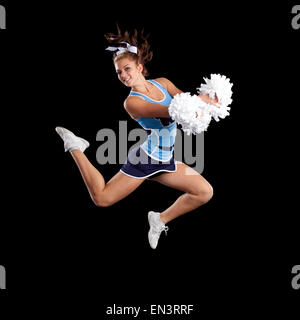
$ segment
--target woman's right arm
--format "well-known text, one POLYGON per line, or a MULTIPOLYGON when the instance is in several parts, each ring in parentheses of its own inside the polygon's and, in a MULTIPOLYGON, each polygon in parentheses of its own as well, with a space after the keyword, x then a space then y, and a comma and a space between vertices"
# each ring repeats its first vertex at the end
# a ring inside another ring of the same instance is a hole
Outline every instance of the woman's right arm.
POLYGON ((131 96, 126 99, 124 103, 124 107, 125 109, 133 119, 137 119, 141 117, 149 118, 154 117, 169 118, 170 116, 168 109, 166 106, 156 103, 147 102, 141 98, 131 96))

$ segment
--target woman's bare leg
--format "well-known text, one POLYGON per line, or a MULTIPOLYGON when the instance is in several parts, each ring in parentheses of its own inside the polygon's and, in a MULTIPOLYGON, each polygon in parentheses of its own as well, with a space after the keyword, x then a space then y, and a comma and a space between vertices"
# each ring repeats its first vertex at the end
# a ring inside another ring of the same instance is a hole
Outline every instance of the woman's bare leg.
POLYGON ((84 153, 77 149, 70 152, 78 167, 91 197, 96 205, 102 207, 106 207, 111 205, 117 202, 125 197, 135 190, 145 179, 138 179, 127 176, 119 171, 106 185, 104 179, 102 175, 90 162, 84 153))
POLYGON ((165 173, 159 176, 152 179, 165 185, 185 192, 185 194, 181 195, 171 206, 162 212, 161 211, 160 217, 163 223, 165 224, 181 215, 191 211, 197 208, 210 200, 213 194, 213 190, 210 184, 196 171, 185 164, 181 163, 177 163, 177 171, 172 173, 165 173))

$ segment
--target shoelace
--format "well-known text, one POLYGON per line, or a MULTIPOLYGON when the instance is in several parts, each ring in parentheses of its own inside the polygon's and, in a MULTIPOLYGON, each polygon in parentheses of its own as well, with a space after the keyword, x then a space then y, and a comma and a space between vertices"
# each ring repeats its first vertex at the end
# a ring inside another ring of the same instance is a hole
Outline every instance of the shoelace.
POLYGON ((167 231, 169 230, 169 227, 164 225, 160 227, 155 231, 160 232, 165 231, 165 235, 167 235, 167 231))

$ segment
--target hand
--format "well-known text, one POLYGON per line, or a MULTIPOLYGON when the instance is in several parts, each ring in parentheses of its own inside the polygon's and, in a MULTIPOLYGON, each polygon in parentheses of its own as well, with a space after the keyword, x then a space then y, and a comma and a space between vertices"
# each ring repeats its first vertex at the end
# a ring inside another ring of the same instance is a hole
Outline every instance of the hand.
POLYGON ((206 94, 204 95, 199 95, 199 96, 205 103, 213 105, 219 108, 220 107, 219 105, 219 101, 217 96, 215 94, 215 98, 212 98, 208 95, 210 94, 206 94))
POLYGON ((208 94, 208 101, 207 103, 215 106, 219 108, 220 107, 219 102, 219 100, 216 94, 215 93, 215 98, 211 98, 208 94))

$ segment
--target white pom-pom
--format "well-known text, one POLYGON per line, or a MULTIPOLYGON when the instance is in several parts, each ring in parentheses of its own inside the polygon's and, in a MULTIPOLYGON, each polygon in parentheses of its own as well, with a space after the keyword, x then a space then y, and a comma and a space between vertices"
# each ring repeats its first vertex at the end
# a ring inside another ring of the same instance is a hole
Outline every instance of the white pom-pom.
POLYGON ((220 74, 211 74, 211 79, 205 78, 204 79, 206 83, 200 85, 200 88, 197 88, 199 94, 208 94, 213 99, 218 98, 218 106, 209 105, 207 110, 216 121, 219 121, 219 118, 225 118, 229 113, 230 107, 227 106, 232 102, 231 95, 232 97, 232 83, 230 83, 230 79, 225 76, 221 76, 220 74))
POLYGON ((207 128, 211 120, 211 115, 206 111, 207 104, 203 102, 200 98, 195 95, 191 95, 190 93, 186 92, 187 93, 176 94, 172 100, 168 110, 171 117, 182 126, 182 130, 189 135, 192 133, 197 134, 207 130, 207 128))

